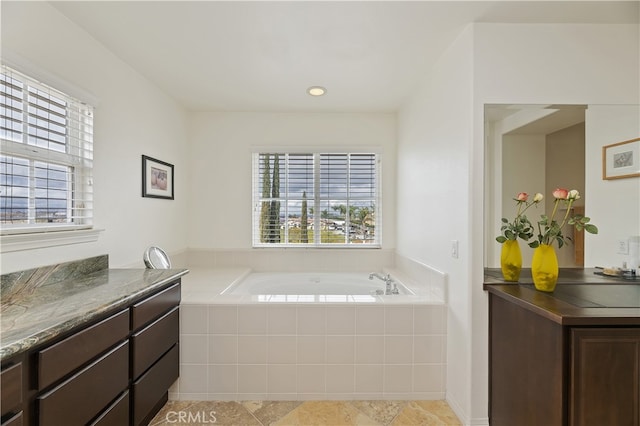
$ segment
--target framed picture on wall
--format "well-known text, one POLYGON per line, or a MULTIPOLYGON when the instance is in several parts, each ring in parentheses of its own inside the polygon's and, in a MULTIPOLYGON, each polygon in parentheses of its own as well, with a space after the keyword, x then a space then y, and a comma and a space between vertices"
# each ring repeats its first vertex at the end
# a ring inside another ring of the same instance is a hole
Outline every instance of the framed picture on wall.
POLYGON ((174 199, 174 165, 143 155, 142 156, 142 196, 153 198, 174 199))
POLYGON ((640 176, 640 138, 630 140, 604 146, 602 151, 603 169, 603 179, 608 180, 635 177, 640 176))

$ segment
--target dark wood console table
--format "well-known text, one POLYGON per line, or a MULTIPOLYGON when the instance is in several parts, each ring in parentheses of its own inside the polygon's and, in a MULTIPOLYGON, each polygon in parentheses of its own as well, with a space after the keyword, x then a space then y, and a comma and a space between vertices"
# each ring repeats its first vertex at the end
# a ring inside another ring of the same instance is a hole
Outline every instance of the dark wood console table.
POLYGON ((484 288, 489 294, 489 415, 491 426, 562 425, 583 425, 606 426, 640 425, 640 281, 596 276, 593 269, 568 269, 560 271, 559 284, 553 293, 538 292, 531 283, 530 271, 523 271, 522 283, 507 283, 502 281, 499 270, 486 270, 484 288))

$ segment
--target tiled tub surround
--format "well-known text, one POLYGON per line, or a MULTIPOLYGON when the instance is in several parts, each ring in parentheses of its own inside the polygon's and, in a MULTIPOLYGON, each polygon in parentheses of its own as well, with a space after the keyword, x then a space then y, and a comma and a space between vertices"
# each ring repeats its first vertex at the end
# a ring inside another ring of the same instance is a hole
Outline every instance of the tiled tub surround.
POLYGON ((183 296, 181 306, 181 359, 180 380, 170 389, 169 398, 176 400, 288 400, 441 399, 445 398, 446 344, 446 278, 444 274, 421 265, 412 272, 421 272, 424 278, 419 284, 394 270, 385 270, 401 280, 415 292, 415 296, 380 296, 369 298, 365 302, 347 298, 316 298, 314 302, 305 302, 306 298, 285 302, 262 302, 268 298, 246 295, 219 295, 220 291, 249 273, 248 269, 209 269, 190 267, 191 273, 183 279, 183 296))
POLYGON ((292 248, 280 249, 276 248, 260 249, 192 249, 187 250, 183 256, 175 257, 172 253, 172 259, 178 261, 183 259, 190 268, 248 268, 254 271, 265 272, 355 272, 379 270, 385 267, 392 267, 395 263, 395 251, 386 249, 371 249, 367 248, 357 249, 322 249, 292 248))

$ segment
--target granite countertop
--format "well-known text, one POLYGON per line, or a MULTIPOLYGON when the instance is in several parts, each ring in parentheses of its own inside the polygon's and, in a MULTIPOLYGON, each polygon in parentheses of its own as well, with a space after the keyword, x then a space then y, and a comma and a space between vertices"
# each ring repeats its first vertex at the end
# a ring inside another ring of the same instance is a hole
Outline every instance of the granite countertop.
POLYGON ((640 325, 640 281, 636 280, 598 275, 598 269, 579 269, 560 269, 558 283, 554 292, 547 293, 536 290, 531 279, 530 270, 523 270, 520 282, 516 283, 505 282, 501 277, 500 270, 491 269, 485 270, 485 278, 484 287, 489 293, 510 301, 530 311, 563 325, 605 326, 610 325, 640 325))
POLYGON ((1 300, 0 361, 44 343, 76 327, 87 323, 103 314, 125 306, 137 299, 188 273, 188 269, 111 269, 107 268, 44 284, 29 287, 24 286, 18 291, 9 291, 4 286, 1 300))

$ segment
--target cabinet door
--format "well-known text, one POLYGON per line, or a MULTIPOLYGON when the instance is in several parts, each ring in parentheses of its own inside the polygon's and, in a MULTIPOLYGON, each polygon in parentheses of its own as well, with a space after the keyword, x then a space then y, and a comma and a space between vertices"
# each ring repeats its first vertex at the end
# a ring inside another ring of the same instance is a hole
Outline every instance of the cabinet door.
POLYGON ((142 330, 136 333, 131 336, 131 347, 132 351, 131 364, 132 378, 135 380, 173 346, 179 341, 179 307, 175 307, 174 309, 142 330))
POLYGON ((179 375, 179 345, 176 344, 142 376, 132 384, 133 398, 133 420, 135 425, 147 424, 159 410, 166 400, 167 392, 169 388, 177 379, 179 375))
POLYGON ((22 362, 18 362, 5 368, 4 368, 0 374, 0 405, 2 417, 10 413, 16 413, 21 410, 23 393, 22 383, 23 381, 23 375, 22 362))
POLYGON ((563 344, 564 336, 562 326, 515 304, 490 294, 490 425, 495 426, 558 426, 566 424, 563 374, 565 366, 563 352, 563 344))
POLYGON ((631 425, 636 426, 640 425, 639 407, 640 403, 640 328, 573 328, 571 332, 571 370, 570 393, 570 425, 631 425))
POLYGON ((128 383, 129 351, 129 342, 125 342, 103 356, 50 391, 37 398, 39 421, 39 426, 53 426, 85 424, 97 415, 127 387, 128 383))
POLYGON ((129 424, 130 395, 129 391, 125 391, 102 413, 101 413, 97 419, 88 424, 88 426, 123 426, 129 424))
POLYGON ((22 426, 24 423, 23 417, 23 413, 22 411, 2 423, 2 426, 22 426))
POLYGON ((166 312, 179 305, 181 297, 181 289, 179 280, 176 284, 149 297, 137 303, 132 306, 131 329, 135 331, 162 315, 166 312))
POLYGON ((80 367, 126 338, 129 333, 129 311, 126 309, 80 331, 65 339, 38 352, 38 389, 42 390, 66 375, 80 367))

